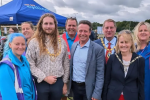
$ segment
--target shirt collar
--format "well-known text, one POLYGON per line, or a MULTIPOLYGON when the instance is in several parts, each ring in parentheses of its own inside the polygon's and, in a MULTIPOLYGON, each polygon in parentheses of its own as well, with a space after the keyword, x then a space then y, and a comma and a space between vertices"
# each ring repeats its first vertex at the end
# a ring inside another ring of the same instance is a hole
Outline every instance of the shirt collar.
MULTIPOLYGON (((116 44, 116 37, 114 37, 110 42, 113 46, 114 45, 116 44)), ((105 44, 106 46, 109 42, 106 38, 105 39, 104 37, 105 44)))
MULTIPOLYGON (((82 47, 89 47, 90 45, 90 38, 85 45, 82 47)), ((79 45, 80 45, 78 41, 77 43, 79 45)))
POLYGON ((75 40, 77 33, 76 34, 74 38, 72 40, 69 36, 67 31, 66 33, 67 41, 69 39, 73 41, 75 40))

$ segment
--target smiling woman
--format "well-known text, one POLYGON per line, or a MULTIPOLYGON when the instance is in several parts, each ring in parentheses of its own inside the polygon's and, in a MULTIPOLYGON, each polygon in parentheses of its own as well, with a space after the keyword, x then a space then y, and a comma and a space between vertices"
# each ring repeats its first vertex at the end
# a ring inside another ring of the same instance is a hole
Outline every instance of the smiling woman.
POLYGON ((133 39, 132 32, 128 30, 124 30, 120 32, 119 31, 118 37, 118 41, 116 45, 116 49, 115 47, 117 53, 121 53, 119 52, 123 53, 130 52, 135 52, 134 40, 133 39))
POLYGON ((116 53, 109 56, 111 57, 108 60, 106 67, 105 79, 104 83, 103 100, 144 100, 144 69, 145 63, 144 58, 143 58, 135 53, 135 47, 133 39, 132 34, 129 30, 124 30, 120 32, 119 31, 118 40, 116 46, 116 53))
POLYGON ((8 39, 5 45, 5 48, 4 57, 0 63, 0 100, 37 100, 36 95, 36 89, 31 75, 30 68, 29 64, 26 58, 22 55, 25 51, 26 45, 26 40, 23 34, 21 33, 13 33, 8 36, 8 39))
POLYGON ((9 35, 4 47, 3 57, 4 57, 10 52, 8 51, 12 51, 15 55, 15 57, 16 55, 19 60, 21 56, 24 52, 26 47, 26 40, 23 34, 19 33, 14 33, 9 35))
POLYGON ((18 31, 19 31, 17 27, 10 27, 9 30, 9 34, 14 33, 18 33, 18 31))
POLYGON ((30 22, 23 22, 21 25, 21 30, 24 35, 25 36, 27 40, 31 38, 33 36, 34 32, 34 25, 30 22))
POLYGON ((142 100, 150 100, 150 95, 149 97, 150 91, 150 66, 149 68, 150 64, 150 24, 146 22, 141 22, 135 27, 134 32, 134 34, 136 38, 134 39, 136 39, 137 49, 137 54, 138 54, 145 58, 145 74, 144 85, 145 99, 142 100))

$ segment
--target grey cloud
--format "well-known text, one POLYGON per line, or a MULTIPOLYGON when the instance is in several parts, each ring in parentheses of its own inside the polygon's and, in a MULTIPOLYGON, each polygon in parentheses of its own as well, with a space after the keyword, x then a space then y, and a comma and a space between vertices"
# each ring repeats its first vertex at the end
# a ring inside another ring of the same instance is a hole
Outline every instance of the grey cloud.
POLYGON ((54 3, 56 5, 59 7, 67 7, 72 8, 76 11, 82 13, 98 14, 113 14, 119 11, 120 9, 121 8, 117 5, 118 6, 114 5, 112 6, 106 5, 102 3, 94 3, 92 4, 90 3, 86 0, 81 0, 83 1, 79 0, 70 0, 72 1, 68 0, 63 0, 65 1, 61 0, 62 1, 58 0, 55 0, 54 3))
POLYGON ((108 5, 124 5, 124 6, 137 8, 141 6, 140 5, 143 0, 104 0, 103 2, 108 5))
POLYGON ((66 7, 67 6, 65 2, 62 0, 53 0, 54 4, 55 5, 59 7, 66 7))
POLYGON ((55 10, 53 3, 50 2, 46 0, 35 0, 36 2, 49 10, 53 12, 56 12, 56 8, 55 10))
MULTIPOLYGON (((53 0, 53 3, 49 2, 52 0, 34 0, 37 2, 48 9, 54 12, 56 12, 56 9, 53 7, 56 6, 62 8, 67 8, 74 9, 78 14, 67 15, 62 14, 62 15, 67 17, 72 16, 76 16, 78 20, 79 21, 85 19, 86 19, 92 22, 96 22, 103 23, 105 19, 111 18, 115 20, 116 21, 121 21, 125 20, 130 21, 143 21, 150 18, 149 16, 150 16, 149 10, 150 8, 150 1, 148 0, 53 0), (133 8, 134 8, 132 12, 132 13, 127 10, 128 7, 133 8), (134 9, 138 9, 139 10, 138 12, 134 12, 134 9)), ((9 0, 8 0, 6 1, 11 1, 9 0)))
POLYGON ((150 17, 149 8, 150 10, 150 5, 145 6, 141 7, 140 7, 138 12, 132 13, 126 11, 122 12, 125 14, 119 17, 121 18, 118 17, 120 21, 121 20, 134 21, 145 21, 145 20, 150 18, 149 15, 150 17))
MULTIPOLYGON (((105 19, 111 18, 115 20, 116 21, 124 21, 122 20, 131 21, 143 21, 147 19, 149 19, 150 13, 149 14, 150 5, 148 5, 148 2, 146 7, 142 2, 141 4, 141 0, 139 1, 140 0, 134 1, 136 0, 131 0, 131 2, 127 1, 129 0, 125 1, 119 0, 121 2, 115 3, 115 1, 118 1, 116 0, 111 0, 114 1, 114 3, 112 2, 109 3, 111 4, 105 4, 105 5, 102 3, 95 4, 91 4, 87 2, 81 3, 82 2, 78 1, 78 6, 75 2, 75 1, 69 3, 65 3, 68 7, 72 8, 78 12, 79 13, 77 14, 82 16, 78 17, 79 20, 84 19, 88 19, 92 22, 96 22, 103 23, 105 19), (124 8, 124 7, 126 6, 132 6, 131 8, 135 7, 139 7, 138 8, 134 8, 139 10, 138 12, 134 12, 134 9, 132 12, 134 13, 128 12, 129 11, 124 8), (128 3, 132 3, 129 5, 128 4, 128 3), (137 6, 133 6, 134 4, 137 6), (109 5, 112 4, 112 6, 109 5), (77 5, 72 5, 75 4, 77 5), (80 14, 83 13, 82 15, 80 14), (126 4, 123 4, 124 3, 126 4), (71 5, 68 5, 69 4, 71 5)), ((105 3, 109 1, 107 0, 106 0, 105 3)), ((81 1, 83 2, 85 0, 81 1)), ((66 1, 68 0, 64 0, 66 1)), ((110 1, 112 1, 110 0, 108 0, 110 1)))
MULTIPOLYGON (((142 21, 146 21, 145 20, 150 18, 149 15, 150 17, 149 8, 150 10, 150 5, 146 5, 148 6, 144 6, 140 7, 138 12, 130 13, 132 12, 124 11, 120 11, 117 13, 113 15, 114 14, 100 14, 92 15, 88 13, 84 13, 84 14, 78 17, 77 15, 78 21, 79 21, 83 19, 86 19, 92 22, 98 22, 102 24, 106 19, 110 18, 115 20, 116 21, 140 21, 138 22, 142 21), (120 14, 121 13, 123 14, 120 14)), ((78 15, 80 15, 79 13, 78 15)))
POLYGON ((1 0, 0 3, 0 7, 2 3, 3 6, 4 5, 9 2, 13 0, 1 0))

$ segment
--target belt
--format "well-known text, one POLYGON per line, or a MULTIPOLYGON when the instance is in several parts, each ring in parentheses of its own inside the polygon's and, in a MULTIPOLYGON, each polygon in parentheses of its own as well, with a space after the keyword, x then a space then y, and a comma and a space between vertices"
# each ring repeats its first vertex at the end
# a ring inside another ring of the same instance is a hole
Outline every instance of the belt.
POLYGON ((84 86, 85 84, 85 82, 77 83, 79 82, 71 81, 74 83, 80 86, 84 86))

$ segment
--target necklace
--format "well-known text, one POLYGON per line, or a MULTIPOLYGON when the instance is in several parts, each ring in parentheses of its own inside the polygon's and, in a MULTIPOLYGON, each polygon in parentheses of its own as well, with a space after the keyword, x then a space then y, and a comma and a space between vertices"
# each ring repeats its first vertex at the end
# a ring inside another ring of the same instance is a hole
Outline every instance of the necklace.
POLYGON ((141 57, 143 56, 138 56, 135 58, 130 62, 129 63, 128 65, 124 64, 121 60, 115 52, 115 54, 120 63, 124 66, 124 72, 126 72, 126 68, 125 67, 128 66, 136 60, 141 57))
POLYGON ((101 42, 104 48, 110 52, 114 49, 115 49, 115 45, 112 49, 108 49, 105 45, 103 39, 104 38, 101 38, 101 42))
POLYGON ((124 61, 123 59, 123 64, 125 65, 124 68, 124 72, 127 73, 130 61, 124 61))
POLYGON ((60 38, 58 39, 59 47, 60 47, 57 53, 50 53, 47 48, 46 51, 50 57, 51 62, 52 61, 55 61, 56 57, 61 53, 61 42, 60 38))

